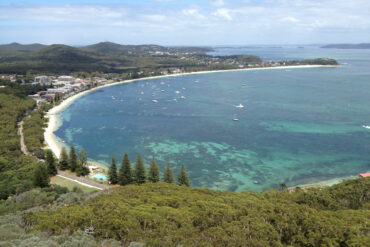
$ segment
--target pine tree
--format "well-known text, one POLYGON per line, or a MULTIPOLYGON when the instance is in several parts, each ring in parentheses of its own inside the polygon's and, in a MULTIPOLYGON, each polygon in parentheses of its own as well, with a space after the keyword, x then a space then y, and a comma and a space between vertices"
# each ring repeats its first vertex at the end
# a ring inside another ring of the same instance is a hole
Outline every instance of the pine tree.
POLYGON ((131 184, 133 181, 132 175, 131 164, 129 157, 127 153, 125 153, 123 157, 121 165, 118 176, 118 182, 120 185, 124 185, 131 184))
POLYGON ((50 179, 49 177, 48 170, 45 164, 41 164, 37 165, 34 172, 33 183, 35 187, 41 187, 41 188, 50 186, 49 185, 50 179))
POLYGON ((63 147, 61 152, 59 160, 59 164, 58 165, 61 170, 65 170, 69 169, 69 159, 67 151, 65 147, 63 147))
POLYGON ((137 157, 135 164, 135 182, 138 184, 142 184, 146 182, 146 171, 144 163, 140 155, 140 153, 137 157))
POLYGON ((78 166, 78 160, 75 148, 73 147, 75 146, 71 146, 69 156, 69 162, 70 170, 73 172, 75 172, 78 166))
POLYGON ((180 171, 177 178, 179 186, 180 185, 184 185, 189 187, 190 185, 190 181, 185 167, 183 163, 180 170, 180 171))
POLYGON ((168 160, 168 161, 165 168, 163 176, 163 181, 167 183, 174 183, 174 177, 172 169, 170 162, 170 160, 168 160))
POLYGON ((82 149, 79 154, 78 162, 77 165, 76 172, 78 176, 85 176, 89 174, 90 172, 87 166, 87 153, 85 149, 82 149))
POLYGON ((116 163, 115 158, 112 158, 112 162, 110 167, 109 170, 108 175, 109 173, 109 182, 112 184, 116 184, 118 183, 118 179, 116 163))
POLYGON ((151 162, 149 171, 148 176, 148 181, 155 183, 159 181, 160 179, 160 173, 159 168, 154 158, 155 157, 153 157, 151 162))
POLYGON ((51 150, 46 150, 46 152, 45 156, 46 156, 45 160, 48 172, 49 175, 53 175, 52 176, 57 174, 56 161, 54 156, 51 150))

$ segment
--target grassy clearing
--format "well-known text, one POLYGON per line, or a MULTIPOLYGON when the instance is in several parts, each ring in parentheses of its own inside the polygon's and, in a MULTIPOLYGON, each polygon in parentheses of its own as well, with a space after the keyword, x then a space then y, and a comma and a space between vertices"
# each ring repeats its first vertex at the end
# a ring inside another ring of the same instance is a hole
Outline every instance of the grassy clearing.
POLYGON ((74 187, 80 188, 83 192, 90 192, 97 191, 97 189, 85 186, 82 185, 78 183, 61 177, 55 176, 51 178, 51 184, 54 184, 59 185, 65 187, 66 187, 71 191, 72 191, 74 187))

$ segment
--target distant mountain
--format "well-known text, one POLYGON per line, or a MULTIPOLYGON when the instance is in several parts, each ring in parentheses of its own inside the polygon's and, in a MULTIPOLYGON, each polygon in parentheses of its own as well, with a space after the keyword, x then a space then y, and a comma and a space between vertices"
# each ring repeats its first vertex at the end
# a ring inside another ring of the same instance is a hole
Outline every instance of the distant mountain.
POLYGON ((328 48, 345 49, 370 49, 370 43, 362 43, 358 44, 331 44, 320 47, 322 48, 328 48))
POLYGON ((9 52, 9 51, 20 52, 31 52, 39 50, 47 46, 40 44, 37 43, 33 44, 27 44, 25 45, 13 42, 15 43, 0 45, 0 50, 5 51, 5 50, 9 52))
POLYGON ((47 61, 54 61, 60 63, 67 62, 73 62, 77 61, 80 63, 92 62, 96 62, 97 60, 94 56, 93 54, 83 51, 77 48, 65 45, 58 44, 54 44, 46 47, 34 53, 33 56, 36 60, 41 59, 47 61))
POLYGON ((158 51, 160 52, 164 52, 168 51, 168 48, 162 46, 156 45, 122 45, 110 42, 102 42, 84 47, 80 47, 79 49, 85 51, 98 53, 102 54, 117 55, 124 55, 128 56, 133 55, 141 55, 150 53, 154 53, 158 51))
POLYGON ((99 43, 87 46, 81 47, 79 49, 86 51, 98 53, 102 54, 117 55, 134 56, 138 55, 159 54, 169 52, 173 53, 175 52, 186 53, 184 52, 193 53, 204 53, 210 51, 214 51, 208 47, 185 47, 181 46, 171 47, 166 47, 158 45, 151 44, 139 45, 123 45, 115 43, 109 42, 101 42, 99 43))

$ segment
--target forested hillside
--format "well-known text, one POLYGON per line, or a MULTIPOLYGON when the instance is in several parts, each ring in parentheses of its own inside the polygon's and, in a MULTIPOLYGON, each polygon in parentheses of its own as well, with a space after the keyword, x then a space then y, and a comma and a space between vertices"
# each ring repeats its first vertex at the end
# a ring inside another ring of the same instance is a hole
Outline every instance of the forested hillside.
POLYGON ((127 245, 133 241, 145 243, 149 246, 312 246, 366 246, 369 242, 369 231, 370 203, 370 179, 357 179, 323 189, 313 189, 306 191, 298 189, 294 192, 282 191, 267 191, 260 193, 246 191, 238 193, 213 191, 205 189, 190 189, 186 187, 162 183, 124 186, 101 194, 85 202, 49 210, 25 214, 24 219, 29 231, 46 231, 52 234, 72 234, 77 231, 88 231, 98 242, 107 239, 113 239, 121 241, 127 245))
POLYGON ((28 190, 32 187, 33 166, 37 163, 37 159, 32 157, 24 156, 20 150, 20 140, 17 131, 17 121, 24 115, 26 111, 31 110, 36 104, 34 100, 25 97, 22 92, 16 89, 11 89, 7 87, 0 89, 0 171, 0 199, 6 199, 11 194, 19 193, 28 190))

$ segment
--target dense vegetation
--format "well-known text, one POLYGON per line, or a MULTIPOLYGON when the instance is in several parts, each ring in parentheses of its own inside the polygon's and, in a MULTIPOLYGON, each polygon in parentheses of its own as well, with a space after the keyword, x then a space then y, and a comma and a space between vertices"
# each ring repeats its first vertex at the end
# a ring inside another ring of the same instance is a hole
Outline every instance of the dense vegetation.
POLYGON ((305 191, 299 189, 291 193, 287 191, 243 192, 238 193, 213 191, 205 189, 190 189, 184 186, 179 186, 163 183, 147 183, 139 186, 131 185, 120 187, 110 192, 103 193, 83 203, 36 212, 30 212, 24 215, 24 220, 30 231, 41 230, 53 234, 71 234, 88 229, 90 234, 99 240, 113 238, 127 244, 133 241, 143 242, 150 246, 305 246, 366 246, 369 240, 369 230, 368 219, 370 215, 370 179, 358 179, 349 181, 324 189, 312 189, 305 191))
POLYGON ((42 104, 36 109, 30 113, 29 117, 24 117, 23 131, 25 143, 27 147, 27 151, 35 155, 39 158, 44 158, 44 129, 47 125, 47 119, 45 118, 45 114, 49 109, 53 105, 47 104, 42 104))
POLYGON ((6 87, 0 89, 0 136, 1 140, 0 145, 0 199, 6 199, 11 194, 20 193, 28 190, 33 187, 32 178, 33 169, 37 163, 37 159, 35 158, 22 155, 20 148, 20 140, 17 131, 17 123, 27 111, 29 111, 35 107, 35 101, 25 97, 21 90, 6 87))

